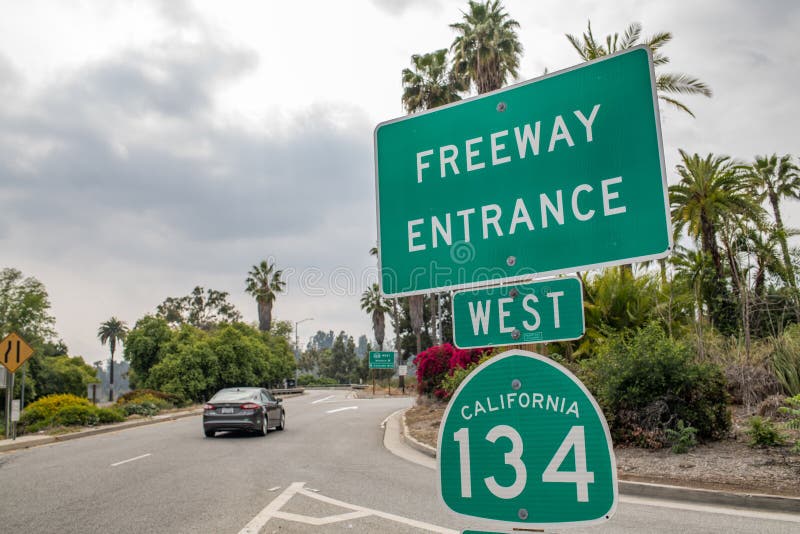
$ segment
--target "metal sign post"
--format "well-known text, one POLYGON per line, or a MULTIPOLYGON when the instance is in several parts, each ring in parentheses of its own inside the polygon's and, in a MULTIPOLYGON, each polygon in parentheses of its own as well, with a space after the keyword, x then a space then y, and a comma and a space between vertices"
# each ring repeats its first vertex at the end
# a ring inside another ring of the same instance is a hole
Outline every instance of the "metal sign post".
MULTIPOLYGON (((6 439, 16 434, 12 433, 12 401, 14 394, 14 376, 16 371, 31 357, 34 352, 32 348, 19 336, 15 333, 11 333, 0 342, 0 364, 7 370, 6 389, 6 439)), ((23 373, 23 388, 24 386, 24 371, 23 373)), ((17 414, 19 411, 19 406, 17 406, 17 414)))
POLYGON ((5 411, 6 415, 5 426, 5 436, 7 439, 12 437, 11 426, 11 416, 12 402, 14 387, 14 373, 12 372, 7 373, 6 392, 6 402, 5 411))

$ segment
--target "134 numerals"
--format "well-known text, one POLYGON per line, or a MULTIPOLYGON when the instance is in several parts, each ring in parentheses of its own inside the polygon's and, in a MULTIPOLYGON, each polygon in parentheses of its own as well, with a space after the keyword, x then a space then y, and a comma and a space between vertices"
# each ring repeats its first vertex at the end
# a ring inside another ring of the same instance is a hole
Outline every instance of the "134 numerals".
MULTIPOLYGON (((541 480, 545 483, 575 483, 578 502, 589 502, 588 485, 594 482, 594 473, 587 471, 584 426, 572 426, 543 472, 541 480), (575 471, 558 471, 569 451, 574 448, 575 471)), ((521 436, 513 427, 506 425, 496 425, 486 434, 485 439, 493 444, 500 438, 508 439, 513 447, 504 456, 505 465, 511 466, 515 474, 513 483, 507 486, 500 485, 493 476, 484 478, 484 484, 491 493, 500 499, 512 499, 520 495, 526 487, 528 475, 526 466, 522 460, 524 448, 521 436)), ((459 444, 461 496, 465 498, 472 498, 472 484, 470 462, 469 428, 461 428, 453 434, 453 439, 459 444)))

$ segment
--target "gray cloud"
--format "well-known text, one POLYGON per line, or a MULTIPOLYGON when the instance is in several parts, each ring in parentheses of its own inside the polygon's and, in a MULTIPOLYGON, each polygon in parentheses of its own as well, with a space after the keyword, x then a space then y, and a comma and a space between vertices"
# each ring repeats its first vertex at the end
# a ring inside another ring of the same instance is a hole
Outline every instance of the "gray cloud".
POLYGON ((372 4, 378 8, 392 15, 403 15, 407 11, 419 7, 437 12, 442 9, 442 2, 437 0, 371 0, 372 4))
MULTIPOLYGON (((25 241, 31 253, 57 260, 71 257, 76 249, 90 251, 114 250, 116 257, 139 265, 162 260, 175 268, 189 270, 200 261, 240 271, 274 248, 265 246, 237 257, 208 257, 209 252, 233 242, 286 242, 283 258, 301 265, 343 264, 352 250, 335 244, 334 233, 349 226, 352 213, 372 213, 371 125, 361 109, 333 104, 315 104, 304 114, 286 119, 290 124, 274 122, 255 131, 213 121, 213 90, 225 81, 246 74, 255 62, 251 53, 210 44, 194 45, 163 43, 146 52, 128 52, 78 70, 45 88, 26 109, 0 108, 0 157, 0 190, 3 198, 17 198, 0 211, 0 226, 28 236, 25 241), (317 248, 306 251, 296 243, 307 240, 317 248), (20 157, 18 146, 27 146, 30 154, 20 157), (32 205, 37 217, 29 217, 32 205)), ((374 242, 374 219, 357 222, 357 242, 374 242)))

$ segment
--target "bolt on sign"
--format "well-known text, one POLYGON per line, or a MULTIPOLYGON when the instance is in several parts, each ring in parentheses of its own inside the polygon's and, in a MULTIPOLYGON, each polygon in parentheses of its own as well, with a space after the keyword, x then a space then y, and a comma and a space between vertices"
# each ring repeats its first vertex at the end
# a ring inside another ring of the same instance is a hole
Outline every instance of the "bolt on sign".
POLYGON ((585 329, 582 285, 580 279, 573 277, 565 277, 520 284, 459 291, 454 294, 452 301, 455 345, 462 349, 578 339, 583 336, 585 329))
POLYGON ((395 363, 395 351, 369 351, 369 369, 394 369, 395 363))
POLYGON ((15 333, 11 333, 0 342, 0 362, 9 372, 13 373, 33 354, 34 350, 23 340, 15 333))
POLYGON ((491 528, 503 530, 603 523, 614 514, 618 500, 615 457, 608 427, 602 411, 584 385, 567 369, 538 354, 514 349, 503 353, 485 362, 469 375, 456 391, 445 412, 439 434, 437 454, 439 493, 445 505, 458 514, 487 520, 491 528))
POLYGON ((507 282, 665 257, 672 247, 668 201, 652 54, 644 45, 481 96, 379 124, 374 133, 381 290, 389 297, 507 282))

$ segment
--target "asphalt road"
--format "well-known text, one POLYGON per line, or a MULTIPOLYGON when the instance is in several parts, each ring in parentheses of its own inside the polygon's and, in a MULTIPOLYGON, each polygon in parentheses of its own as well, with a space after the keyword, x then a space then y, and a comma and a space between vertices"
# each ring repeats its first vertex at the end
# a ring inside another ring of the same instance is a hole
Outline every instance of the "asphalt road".
MULTIPOLYGON (((381 423, 391 413, 410 405, 410 398, 353 399, 344 391, 315 391, 285 401, 288 429, 261 437, 225 432, 212 439, 203 438, 199 416, 38 447, 0 455, 0 533, 75 533, 98 532, 133 533, 191 533, 424 532, 452 533, 471 526, 469 522, 448 512, 437 498, 434 470, 397 457, 384 447, 381 423)), ((661 501, 652 501, 622 497, 617 513, 608 523, 584 531, 601 532, 754 532, 800 532, 800 516, 728 510, 661 501)))

